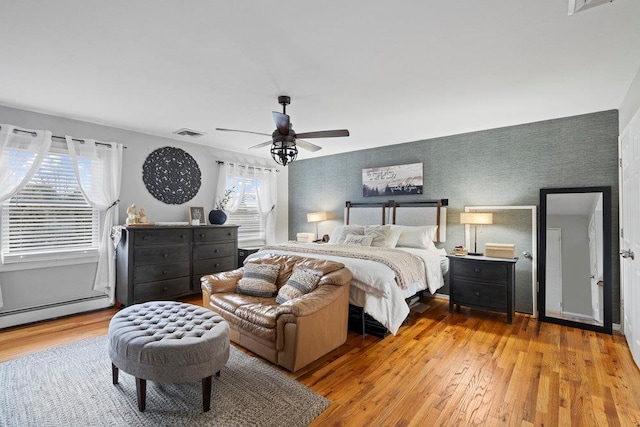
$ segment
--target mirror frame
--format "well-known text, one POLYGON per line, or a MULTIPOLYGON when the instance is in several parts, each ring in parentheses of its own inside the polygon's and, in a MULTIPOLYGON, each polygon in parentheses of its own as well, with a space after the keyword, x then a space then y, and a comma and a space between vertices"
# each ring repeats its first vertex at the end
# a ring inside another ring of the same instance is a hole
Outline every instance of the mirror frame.
POLYGON ((540 218, 538 254, 538 278, 539 282, 538 299, 538 318, 542 321, 594 331, 612 334, 612 239, 611 222, 612 218, 611 201, 611 186, 606 186, 596 187, 552 188, 540 188, 540 218), (570 193, 603 193, 603 300, 603 324, 599 325, 583 323, 576 321, 546 316, 546 262, 547 194, 567 194, 570 193))

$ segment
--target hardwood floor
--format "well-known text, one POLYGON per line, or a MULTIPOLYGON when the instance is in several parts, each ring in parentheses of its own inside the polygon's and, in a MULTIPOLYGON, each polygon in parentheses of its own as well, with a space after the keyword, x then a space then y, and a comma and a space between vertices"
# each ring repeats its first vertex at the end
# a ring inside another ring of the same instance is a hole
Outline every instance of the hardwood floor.
MULTIPOLYGON (((397 335, 382 339, 350 333, 345 345, 294 374, 283 371, 333 402, 314 422, 314 426, 371 426, 448 425, 589 426, 593 425, 640 426, 640 371, 634 363, 623 336, 603 334, 540 322, 530 316, 517 314, 512 324, 506 324, 504 315, 474 311, 463 308, 452 314, 448 313, 448 302, 431 299, 424 301, 431 307, 423 313, 412 313, 397 335)), ((0 362, 47 348, 104 334, 115 308, 0 331, 0 362)), ((191 298, 184 301, 200 305, 200 298, 191 298)))

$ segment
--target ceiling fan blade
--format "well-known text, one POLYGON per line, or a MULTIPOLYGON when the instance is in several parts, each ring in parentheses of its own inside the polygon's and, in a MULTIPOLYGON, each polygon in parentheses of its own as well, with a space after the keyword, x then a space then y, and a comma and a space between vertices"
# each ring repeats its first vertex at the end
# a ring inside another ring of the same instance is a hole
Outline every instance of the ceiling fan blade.
POLYGON ((300 133, 296 134, 298 138, 318 138, 341 137, 346 137, 350 135, 348 129, 341 129, 339 130, 334 130, 320 131, 300 133))
POLYGON ((273 116, 278 132, 282 135, 289 135, 290 123, 290 119, 289 115, 273 111, 273 116))
POLYGON ((304 149, 308 151, 314 152, 319 150, 323 148, 321 147, 316 145, 299 139, 296 139, 296 145, 299 147, 304 149))
POLYGON ((272 134, 249 131, 232 129, 220 128, 216 128, 217 131, 232 132, 237 132, 255 134, 269 136, 272 134))
POLYGON ((254 146, 249 147, 249 149, 261 148, 266 146, 269 145, 270 145, 274 142, 271 140, 266 142, 258 144, 254 146))

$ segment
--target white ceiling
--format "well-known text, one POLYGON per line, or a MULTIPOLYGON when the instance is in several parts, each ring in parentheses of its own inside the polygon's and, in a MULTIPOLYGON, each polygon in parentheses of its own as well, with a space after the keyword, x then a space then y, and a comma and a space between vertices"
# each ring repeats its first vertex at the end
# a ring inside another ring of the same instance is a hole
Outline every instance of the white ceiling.
POLYGON ((248 147, 269 140, 264 136, 218 132, 216 126, 270 133, 275 127, 270 111, 282 111, 276 100, 281 93, 293 97, 287 112, 297 133, 346 127, 352 132, 349 138, 309 140, 325 148, 313 154, 302 150, 299 159, 618 108, 640 66, 640 0, 618 0, 568 16, 568 0, 410 0, 399 2, 379 0, 325 1, 158 0, 0 0, 0 104, 123 128, 269 158, 268 147, 249 151, 248 147), (208 133, 195 141, 170 133, 184 127, 208 133))

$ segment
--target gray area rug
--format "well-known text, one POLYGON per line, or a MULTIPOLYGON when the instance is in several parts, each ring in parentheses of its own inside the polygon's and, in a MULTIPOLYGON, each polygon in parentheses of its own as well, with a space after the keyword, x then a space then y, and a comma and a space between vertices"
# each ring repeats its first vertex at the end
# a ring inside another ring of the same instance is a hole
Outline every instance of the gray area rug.
POLYGON ((219 377, 214 376, 210 412, 202 413, 201 382, 178 384, 148 382, 145 413, 138 412, 134 377, 121 371, 118 385, 112 385, 110 360, 108 356, 106 335, 69 345, 54 348, 0 364, 0 426, 247 426, 306 426, 329 406, 329 401, 279 371, 232 347, 229 361, 219 377))

